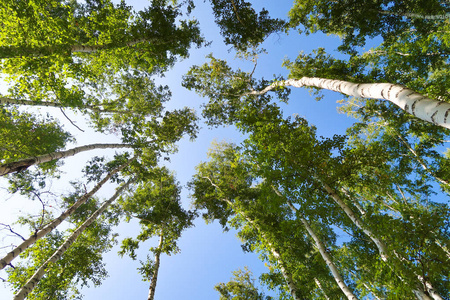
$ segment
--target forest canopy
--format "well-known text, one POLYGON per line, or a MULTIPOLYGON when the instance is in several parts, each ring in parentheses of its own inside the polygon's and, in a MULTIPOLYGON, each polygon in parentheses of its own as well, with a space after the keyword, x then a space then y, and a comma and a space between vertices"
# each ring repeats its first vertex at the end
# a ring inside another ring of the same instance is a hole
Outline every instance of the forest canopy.
POLYGON ((5 0, 0 3, 0 66, 2 85, 0 92, 0 185, 4 198, 5 215, 0 222, 2 239, 0 263, 6 296, 17 299, 80 299, 110 279, 124 294, 104 293, 105 298, 121 297, 130 289, 149 300, 176 297, 202 299, 193 292, 188 293, 164 271, 172 268, 188 281, 204 268, 211 275, 200 282, 187 282, 222 299, 403 299, 432 300, 450 299, 450 209, 448 199, 450 188, 450 153, 448 149, 450 122, 450 86, 449 75, 450 7, 448 1, 285 1, 281 3, 236 0, 184 1, 153 0, 146 3, 105 0, 5 0), (247 264, 235 268, 229 281, 221 268, 207 263, 209 255, 220 255, 223 246, 232 257, 232 248, 260 260, 256 278, 247 264), (194 271, 184 266, 192 257, 182 256, 187 244, 200 254, 206 243, 204 236, 214 222, 218 223, 210 253, 197 263, 194 271), (134 274, 109 271, 110 266, 121 261, 137 270, 134 274), (236 234, 235 244, 221 245, 224 234, 236 234), (120 286, 125 277, 145 283, 120 286), (340 123, 344 114, 350 121, 340 123), (305 111, 314 110, 314 119, 305 111), (25 203, 17 210, 14 203, 25 203))

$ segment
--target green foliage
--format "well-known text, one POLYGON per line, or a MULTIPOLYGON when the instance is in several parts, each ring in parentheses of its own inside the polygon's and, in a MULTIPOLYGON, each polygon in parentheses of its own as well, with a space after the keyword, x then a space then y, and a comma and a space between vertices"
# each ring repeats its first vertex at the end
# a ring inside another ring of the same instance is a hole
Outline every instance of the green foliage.
MULTIPOLYGON (((259 112, 267 108, 274 109, 269 104, 272 99, 270 95, 266 94, 258 96, 251 95, 251 92, 259 90, 272 83, 266 80, 257 80, 252 77, 252 73, 246 72, 239 69, 236 71, 229 67, 226 61, 214 58, 212 55, 209 55, 210 62, 200 66, 193 66, 183 78, 182 85, 188 89, 193 90, 203 97, 207 97, 209 102, 204 107, 202 114, 206 119, 207 124, 214 126, 226 124, 232 124, 244 118, 257 119, 259 112), (249 110, 253 110, 250 114, 249 110)), ((282 101, 286 101, 290 91, 290 89, 274 89, 276 97, 282 101)), ((274 81, 280 80, 280 78, 276 78, 274 81)))
POLYGON ((319 1, 304 1, 296 0, 289 14, 291 27, 296 27, 302 25, 299 30, 304 30, 308 33, 313 33, 317 31, 322 31, 328 34, 335 34, 343 37, 342 42, 341 49, 347 51, 355 52, 354 46, 363 46, 370 39, 381 35, 384 40, 395 40, 397 36, 413 28, 420 34, 424 36, 433 32, 437 29, 439 24, 446 23, 445 19, 441 20, 429 20, 419 17, 407 17, 409 13, 421 15, 445 15, 449 10, 448 4, 442 1, 402 1, 382 0, 366 1, 348 0, 335 2, 323 0, 319 1))
POLYGON ((162 75, 180 58, 186 58, 191 45, 201 46, 203 41, 196 21, 182 19, 182 5, 174 6, 163 0, 152 1, 150 6, 142 11, 135 12, 123 1, 117 4, 107 0, 95 0, 84 3, 54 0, 50 1, 31 0, 22 2, 17 6, 14 0, 3 1, 0 7, 0 16, 5 25, 0 34, 0 69, 10 84, 9 97, 31 101, 35 105, 45 105, 49 103, 56 106, 74 108, 90 115, 93 127, 101 131, 119 131, 123 126, 145 121, 145 117, 159 118, 163 109, 161 103, 171 97, 167 87, 156 86, 151 77, 162 75))
POLYGON ((258 291, 257 287, 255 285, 253 277, 251 272, 246 268, 242 270, 233 271, 233 278, 229 282, 225 283, 220 283, 215 286, 215 290, 219 292, 220 296, 220 300, 269 300, 274 299, 269 296, 265 296, 264 293, 258 291))
MULTIPOLYGON (((98 286, 108 275, 102 260, 102 256, 104 252, 109 251, 114 244, 114 238, 111 234, 111 228, 103 222, 105 220, 100 220, 86 229, 83 233, 76 241, 63 255, 61 259, 50 265, 48 270, 45 276, 28 296, 28 299, 81 299, 80 288, 91 285, 98 286)), ((8 274, 8 283, 16 290, 22 287, 28 279, 53 253, 64 241, 68 234, 55 230, 43 238, 37 241, 33 246, 22 253, 21 257, 23 260, 14 267, 7 270, 8 274)), ((85 220, 80 214, 81 218, 77 224, 85 220)), ((96 209, 95 205, 91 209, 96 209)))
MULTIPOLYGON (((161 237, 161 244, 157 247, 149 250, 158 256, 162 253, 170 255, 180 251, 177 245, 177 241, 181 236, 183 230, 193 226, 193 220, 196 216, 196 212, 188 211, 181 207, 180 194, 180 187, 175 178, 166 168, 154 168, 153 173, 148 175, 144 180, 140 181, 138 186, 130 196, 122 198, 119 204, 128 222, 133 218, 139 220, 141 230, 136 237, 127 237, 122 241, 121 248, 119 255, 128 255, 134 260, 138 258, 136 252, 142 243, 154 237, 161 237)), ((142 275, 145 281, 152 279, 155 266, 150 257, 147 255, 147 261, 141 261, 141 267, 137 269, 142 275)))
MULTIPOLYGON (((104 157, 99 157, 95 156, 89 161, 87 163, 83 170, 84 175, 87 179, 87 182, 99 182, 104 175, 124 164, 127 163, 130 158, 130 153, 125 153, 123 154, 115 154, 114 159, 109 161, 105 162, 106 158, 104 157)), ((119 183, 124 181, 120 174, 116 173, 111 177, 111 181, 119 183)))
MULTIPOLYGON (((63 149, 67 143, 74 140, 69 133, 62 128, 55 119, 48 115, 44 117, 38 117, 30 113, 20 112, 13 108, 7 108, 3 107, 0 111, 0 163, 2 164, 19 160, 19 159, 37 156, 54 152, 63 149)), ((49 163, 42 166, 44 169, 54 167, 54 163, 49 163)))
POLYGON ((249 48, 255 48, 264 41, 266 37, 275 32, 283 31, 285 25, 285 21, 278 19, 273 19, 269 16, 269 12, 264 8, 258 13, 252 8, 251 3, 241 0, 233 0, 229 1, 219 0, 211 0, 215 20, 221 31, 223 37, 226 44, 231 45, 239 51, 245 51, 249 48))

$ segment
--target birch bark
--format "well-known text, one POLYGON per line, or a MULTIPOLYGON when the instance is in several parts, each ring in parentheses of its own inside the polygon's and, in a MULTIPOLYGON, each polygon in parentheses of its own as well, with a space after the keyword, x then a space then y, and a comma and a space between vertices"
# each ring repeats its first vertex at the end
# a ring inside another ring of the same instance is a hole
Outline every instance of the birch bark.
POLYGON ((91 150, 99 149, 122 148, 132 148, 132 145, 122 144, 92 144, 74 148, 69 150, 51 153, 31 158, 28 158, 0 165, 0 176, 15 172, 19 172, 31 166, 51 161, 76 155, 78 153, 91 150))
POLYGON ((285 267, 280 254, 269 241, 268 243, 270 247, 270 251, 277 261, 280 267, 282 274, 288 285, 289 290, 294 300, 300 300, 300 299, 297 295, 297 287, 296 287, 291 274, 285 267))
POLYGON ((43 228, 31 236, 14 249, 8 253, 5 257, 0 260, 0 270, 4 268, 15 258, 32 245, 38 240, 46 235, 54 229, 60 224, 68 217, 74 213, 77 208, 83 204, 97 192, 112 176, 130 164, 133 158, 126 163, 110 172, 107 176, 96 185, 92 190, 80 197, 76 203, 75 203, 58 217, 48 224, 43 228))
POLYGON ((437 15, 428 15, 413 13, 395 13, 387 11, 382 11, 379 13, 386 15, 391 15, 403 17, 420 19, 431 20, 441 20, 450 19, 450 13, 443 14, 437 15))
POLYGON ((62 44, 54 46, 33 47, 27 46, 6 46, 0 47, 0 58, 12 58, 26 56, 33 56, 40 57, 59 52, 65 55, 70 55, 70 53, 93 53, 101 50, 108 49, 126 47, 131 47, 140 43, 151 43, 149 42, 161 44, 161 42, 156 38, 150 38, 148 39, 138 39, 125 43, 122 45, 109 44, 103 45, 78 45, 62 44))
POLYGON ((356 226, 364 232, 376 245, 379 251, 381 259, 386 262, 389 256, 388 253, 387 248, 383 241, 382 241, 369 229, 367 227, 352 210, 330 186, 321 180, 316 177, 322 185, 325 190, 341 208, 356 226))
POLYGON ((324 296, 326 300, 330 300, 330 299, 326 293, 325 292, 320 282, 317 278, 314 278, 314 280, 316 284, 322 292, 322 293, 324 296))
POLYGON ((156 287, 158 275, 160 264, 160 256, 163 243, 164 240, 163 233, 161 233, 158 247, 155 253, 155 261, 154 272, 151 281, 150 287, 149 289, 148 300, 153 300, 154 298, 156 287))
POLYGON ((348 286, 345 283, 331 257, 328 253, 325 246, 310 226, 306 219, 302 215, 288 199, 287 203, 293 212, 294 212, 299 216, 300 220, 303 224, 308 232, 310 236, 314 241, 316 247, 319 251, 322 257, 329 268, 335 280, 339 287, 345 295, 349 300, 354 300, 358 299, 352 292, 348 286))
POLYGON ((130 180, 119 188, 111 198, 103 203, 85 222, 72 233, 69 237, 54 253, 47 261, 43 263, 40 267, 25 284, 16 294, 13 298, 13 300, 22 300, 26 298, 28 294, 32 291, 39 282, 41 278, 45 275, 47 266, 51 263, 53 263, 60 259, 64 253, 75 241, 79 235, 81 235, 84 230, 98 218, 98 217, 133 181, 130 180))
MULTIPOLYGON (((0 104, 4 105, 7 104, 23 105, 32 106, 53 107, 58 108, 64 108, 69 107, 56 102, 44 101, 39 102, 28 100, 22 100, 5 97, 0 97, 0 104)), ((77 108, 85 108, 92 111, 102 113, 130 113, 129 111, 104 109, 99 108, 95 106, 87 105, 83 104, 83 106, 77 108)))
POLYGON ((418 278, 421 282, 424 282, 424 284, 428 293, 431 297, 434 300, 444 300, 436 291, 430 282, 425 280, 424 279, 423 277, 419 275, 418 278))
POLYGON ((288 86, 299 87, 314 87, 339 92, 346 95, 362 98, 375 99, 383 99, 391 102, 407 112, 422 120, 433 123, 444 128, 450 128, 450 103, 431 99, 403 86, 389 83, 377 83, 359 84, 346 81, 328 79, 312 77, 304 77, 300 79, 292 79, 276 82, 259 91, 253 91, 245 95, 261 95, 278 87, 288 86))
MULTIPOLYGON (((297 294, 297 288, 289 271, 285 267, 280 254, 275 248, 258 226, 247 216, 241 212, 238 212, 259 232, 260 232, 262 236, 269 245, 270 247, 270 251, 277 261, 280 267, 281 272, 288 286, 290 293, 294 300, 300 300, 297 294)), ((213 183, 213 181, 208 177, 202 177, 209 181, 216 189, 220 191, 220 187, 213 183)), ((233 202, 227 199, 219 199, 225 202, 232 207, 234 207, 233 202)))
MULTIPOLYGON (((383 241, 377 237, 375 235, 353 212, 350 207, 345 204, 345 203, 335 191, 324 182, 317 178, 327 192, 344 211, 347 215, 357 227, 363 231, 376 245, 379 251, 381 257, 383 261, 388 262, 388 259, 390 259, 387 248, 383 241)), ((427 299, 425 294, 423 290, 419 288, 420 289, 410 289, 419 299, 427 299)), ((435 300, 441 300, 440 296, 435 292, 433 288, 429 288, 436 296, 435 300)), ((431 286, 431 283, 427 282, 425 283, 431 286)), ((397 276, 402 280, 403 280, 398 274, 397 276)), ((397 257, 401 261, 401 257, 397 257)), ((395 270, 394 269, 391 265, 391 269, 395 270)))

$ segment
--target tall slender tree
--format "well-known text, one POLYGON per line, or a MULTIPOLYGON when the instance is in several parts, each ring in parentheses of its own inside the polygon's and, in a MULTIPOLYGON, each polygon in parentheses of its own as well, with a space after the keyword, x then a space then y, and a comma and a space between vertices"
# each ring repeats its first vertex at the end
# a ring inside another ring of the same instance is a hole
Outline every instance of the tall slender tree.
POLYGON ((154 261, 147 255, 147 261, 141 262, 142 266, 138 269, 142 275, 144 280, 150 282, 148 300, 154 300, 161 259, 161 254, 165 254, 169 255, 180 251, 177 245, 177 240, 181 237, 182 231, 193 225, 192 221, 196 215, 195 212, 187 211, 181 206, 180 195, 181 189, 174 176, 165 168, 154 168, 148 176, 141 181, 133 194, 128 197, 124 197, 120 202, 121 209, 122 209, 127 221, 134 219, 138 220, 142 231, 135 237, 131 237, 125 238, 122 242, 120 256, 127 254, 133 259, 137 258, 137 250, 141 244, 153 237, 159 238, 159 242, 157 247, 151 247, 150 250, 154 255, 154 261))

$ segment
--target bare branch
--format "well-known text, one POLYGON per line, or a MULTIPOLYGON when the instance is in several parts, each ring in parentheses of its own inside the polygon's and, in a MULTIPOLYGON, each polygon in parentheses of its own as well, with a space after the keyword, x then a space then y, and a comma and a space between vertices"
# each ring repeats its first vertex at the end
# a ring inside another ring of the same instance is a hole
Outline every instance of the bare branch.
POLYGON ((6 228, 12 233, 19 237, 23 240, 25 240, 25 238, 21 235, 13 230, 11 226, 6 224, 0 223, 0 225, 5 227, 6 228))
POLYGON ((62 107, 60 107, 60 109, 63 114, 70 123, 79 130, 83 132, 85 131, 83 130, 78 126, 75 124, 74 123, 65 113, 62 107))

